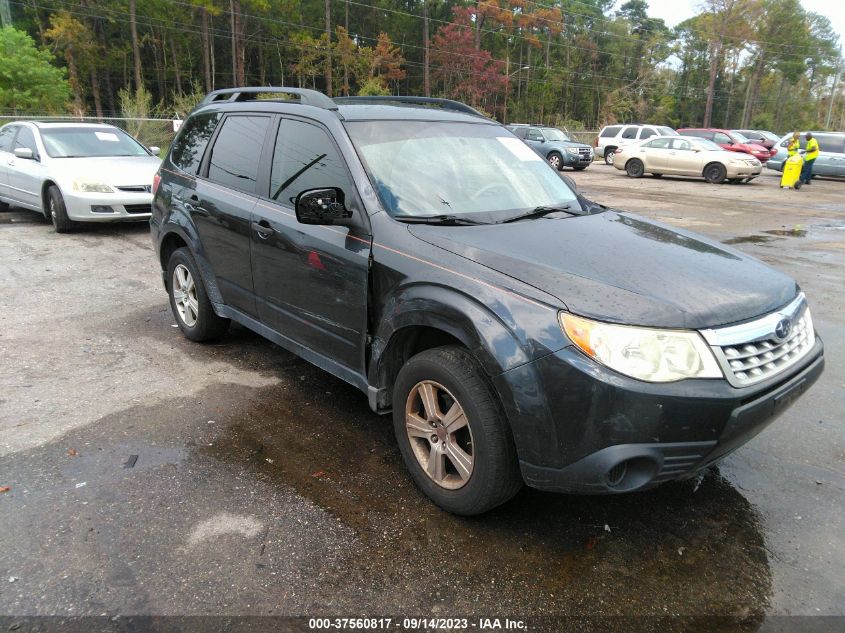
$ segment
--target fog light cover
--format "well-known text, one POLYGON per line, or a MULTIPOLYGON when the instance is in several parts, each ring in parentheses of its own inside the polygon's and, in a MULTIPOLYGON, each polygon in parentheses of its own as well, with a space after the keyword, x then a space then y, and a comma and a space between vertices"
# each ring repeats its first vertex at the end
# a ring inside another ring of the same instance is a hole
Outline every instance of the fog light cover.
POLYGON ((107 213, 109 214, 114 213, 113 207, 105 205, 92 205, 90 210, 94 213, 98 213, 102 214, 107 213))

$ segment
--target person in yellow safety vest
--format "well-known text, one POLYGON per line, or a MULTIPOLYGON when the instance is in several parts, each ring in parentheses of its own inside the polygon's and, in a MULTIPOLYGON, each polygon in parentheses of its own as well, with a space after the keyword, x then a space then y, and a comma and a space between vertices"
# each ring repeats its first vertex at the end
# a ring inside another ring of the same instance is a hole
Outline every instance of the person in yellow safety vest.
POLYGON ((787 147, 788 155, 789 157, 793 156, 797 154, 800 147, 800 133, 797 131, 795 131, 787 147))
POLYGON ((807 132, 806 135, 807 142, 806 143, 804 159, 804 163, 801 174, 800 181, 807 186, 811 184, 813 165, 819 154, 819 146, 818 142, 813 136, 811 132, 807 132))

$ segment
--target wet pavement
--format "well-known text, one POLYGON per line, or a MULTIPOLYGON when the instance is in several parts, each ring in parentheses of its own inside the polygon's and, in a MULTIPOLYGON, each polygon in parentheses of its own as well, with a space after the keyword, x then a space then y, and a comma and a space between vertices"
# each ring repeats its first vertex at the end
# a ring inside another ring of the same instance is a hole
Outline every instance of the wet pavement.
POLYGON ((815 181, 811 192, 780 191, 772 175, 748 185, 713 186, 690 180, 633 180, 601 164, 573 176, 587 196, 712 236, 769 262, 797 278, 810 299, 816 324, 827 345, 827 370, 815 387, 769 428, 701 480, 667 485, 643 494, 588 498, 525 490, 499 510, 473 519, 453 517, 437 509, 416 490, 402 467, 389 419, 371 414, 363 394, 238 326, 214 345, 190 344, 174 326, 144 225, 94 227, 62 237, 26 211, 0 213, 0 271, 3 324, 0 339, 0 485, 10 489, 0 494, 0 615, 50 614, 405 615, 602 615, 720 615, 742 620, 723 629, 766 630, 775 615, 845 615, 845 377, 842 281, 845 277, 845 182, 815 181))

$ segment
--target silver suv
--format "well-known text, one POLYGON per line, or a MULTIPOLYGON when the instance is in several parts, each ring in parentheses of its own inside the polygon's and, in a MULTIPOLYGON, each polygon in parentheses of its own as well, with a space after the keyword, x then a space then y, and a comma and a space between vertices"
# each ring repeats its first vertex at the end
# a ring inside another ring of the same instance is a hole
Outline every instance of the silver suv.
POLYGON ((631 125, 612 125, 603 127, 601 131, 594 141, 595 153, 598 157, 603 157, 606 164, 613 165, 614 152, 620 147, 655 136, 677 135, 676 131, 670 127, 645 124, 633 124, 631 125))

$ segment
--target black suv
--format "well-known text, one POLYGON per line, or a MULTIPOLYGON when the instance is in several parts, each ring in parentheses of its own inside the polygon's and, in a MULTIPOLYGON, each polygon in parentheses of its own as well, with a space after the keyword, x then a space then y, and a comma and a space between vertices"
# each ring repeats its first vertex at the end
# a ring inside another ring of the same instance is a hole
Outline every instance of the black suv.
POLYGON ((506 501, 525 483, 546 490, 594 493, 627 492, 695 474, 750 439, 806 389, 823 371, 823 352, 803 294, 792 279, 737 251, 698 236, 592 203, 573 191, 550 165, 501 125, 454 101, 406 97, 335 99, 301 88, 226 89, 209 94, 185 122, 156 177, 151 230, 175 318, 184 335, 195 342, 219 338, 233 319, 364 391, 374 412, 392 412, 395 433, 406 465, 418 486, 441 507, 459 514, 480 513, 506 501))

